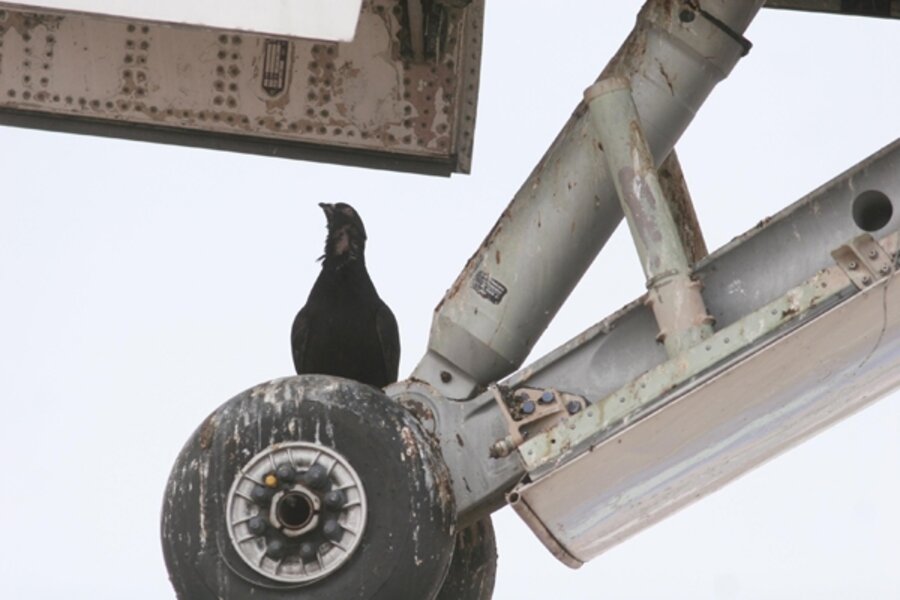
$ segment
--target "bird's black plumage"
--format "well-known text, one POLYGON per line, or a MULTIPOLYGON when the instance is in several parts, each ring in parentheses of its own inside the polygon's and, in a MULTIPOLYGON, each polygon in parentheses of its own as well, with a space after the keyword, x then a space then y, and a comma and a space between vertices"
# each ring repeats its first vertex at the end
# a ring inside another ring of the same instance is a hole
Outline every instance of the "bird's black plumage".
POLYGON ((362 221, 354 209, 346 204, 319 204, 326 213, 328 232, 321 270, 304 307, 296 314, 291 333, 291 341, 294 364, 297 374, 314 373, 339 376, 375 386, 382 387, 397 380, 400 350, 398 327, 393 313, 379 297, 366 268, 364 257, 366 234, 362 221))

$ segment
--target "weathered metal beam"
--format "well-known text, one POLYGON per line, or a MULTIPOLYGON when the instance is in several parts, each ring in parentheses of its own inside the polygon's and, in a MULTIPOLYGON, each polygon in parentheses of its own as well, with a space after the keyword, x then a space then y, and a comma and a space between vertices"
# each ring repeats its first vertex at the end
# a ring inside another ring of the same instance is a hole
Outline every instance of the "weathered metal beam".
POLYGON ((584 93, 594 127, 604 151, 607 164, 646 277, 649 292, 648 301, 655 315, 660 331, 658 338, 664 343, 670 356, 674 357, 712 335, 711 317, 707 313, 699 287, 691 278, 691 266, 668 200, 664 192, 641 127, 628 81, 620 78, 609 78, 600 81, 584 93))
POLYGON ((708 255, 708 250, 683 172, 675 149, 666 158, 657 170, 662 190, 669 203, 683 246, 687 253, 689 263, 693 265, 708 255))
POLYGON ((672 360, 647 340, 656 323, 640 299, 503 383, 512 398, 520 388, 557 390, 586 398, 587 408, 557 420, 517 446, 529 480, 510 495, 539 537, 553 539, 547 547, 571 567, 590 558, 874 400, 900 385, 900 293, 894 280, 900 235, 900 217, 895 209, 900 198, 900 145, 897 141, 700 262, 695 272, 705 284, 706 304, 722 326, 715 335, 672 360))
MULTIPOLYGON (((401 400, 423 420, 441 441, 443 456, 453 475, 454 495, 464 523, 504 504, 504 494, 527 475, 535 481, 569 465, 667 406, 673 400, 700 387, 713 377, 848 300, 886 274, 890 264, 873 245, 861 242, 859 236, 868 232, 894 253, 900 215, 894 208, 900 200, 900 139, 698 262, 694 273, 704 285, 704 300, 720 329, 716 335, 673 361, 657 341, 655 318, 642 297, 469 402, 448 402, 435 387, 420 381, 400 382, 387 391, 401 400), (550 402, 536 411, 547 410, 547 418, 518 430, 536 407, 524 408, 521 398, 535 399, 534 390, 548 391, 550 402), (586 400, 569 411, 563 399, 572 397, 586 400), (495 459, 486 458, 493 446, 495 459)), ((758 380, 746 392, 783 393, 788 400, 797 392, 791 387, 778 392, 775 380, 763 387, 758 380)), ((824 329, 819 340, 824 347, 839 347, 844 340, 824 329)), ((563 513, 569 505, 566 497, 558 497, 557 508, 563 513)), ((882 360, 895 364, 900 358, 886 353, 882 360)), ((551 522, 538 507, 532 513, 551 522)), ((825 395, 823 406, 838 400, 825 395)), ((600 487, 590 490, 605 498, 600 487)))
MULTIPOLYGON (((428 382, 449 398, 469 398, 480 387, 499 379, 520 366, 541 334, 623 217, 607 170, 597 167, 605 161, 582 102, 517 194, 435 311, 427 353, 412 375, 428 382)), ((727 75, 750 45, 740 36, 761 6, 762 1, 704 3, 704 10, 694 10, 684 4, 658 0, 649 0, 640 13, 636 27, 602 75, 628 78, 655 163, 661 164, 714 86, 727 75)))
MULTIPOLYGON (((734 361, 709 379, 672 399, 666 406, 617 429, 614 434, 594 444, 574 462, 516 490, 511 496, 514 507, 540 522, 542 531, 569 555, 568 564, 586 561, 683 507, 712 492, 756 466, 853 413, 900 386, 900 280, 893 274, 795 330, 734 361)), ((821 290, 828 295, 832 285, 840 285, 841 274, 821 290)), ((765 320, 765 314, 747 316, 751 320, 765 320)), ((601 406, 593 414, 603 413, 601 406)))

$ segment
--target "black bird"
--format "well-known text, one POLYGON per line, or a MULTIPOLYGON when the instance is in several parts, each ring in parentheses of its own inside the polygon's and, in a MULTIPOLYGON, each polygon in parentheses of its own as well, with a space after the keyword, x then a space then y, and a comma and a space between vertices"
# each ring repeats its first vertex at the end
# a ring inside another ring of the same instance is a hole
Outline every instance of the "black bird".
POLYGON ((306 305, 296 314, 291 333, 291 341, 294 364, 297 374, 314 373, 344 377, 381 388, 397 380, 400 346, 397 322, 389 307, 380 299, 367 271, 364 256, 366 233, 361 219, 352 207, 343 203, 332 204, 320 203, 327 217, 327 236, 321 271, 310 293, 306 305))

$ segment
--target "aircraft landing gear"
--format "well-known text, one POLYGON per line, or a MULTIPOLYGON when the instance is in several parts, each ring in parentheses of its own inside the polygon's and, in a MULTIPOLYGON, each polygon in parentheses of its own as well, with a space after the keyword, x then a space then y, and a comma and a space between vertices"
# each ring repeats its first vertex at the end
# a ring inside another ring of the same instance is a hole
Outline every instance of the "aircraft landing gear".
MULTIPOLYGON (((186 600, 246 599, 277 600, 290 598, 387 600, 436 598, 453 554, 455 510, 447 469, 435 447, 414 418, 376 389, 347 380, 320 376, 299 376, 273 381, 248 390, 222 405, 192 435, 177 459, 167 484, 162 517, 163 548, 169 574, 179 598, 186 600)), ((492 529, 488 537, 482 524, 482 536, 468 547, 495 558, 492 529)), ((451 578, 453 585, 474 577, 465 573, 451 578)), ((470 552, 461 551, 459 561, 471 561, 470 552)), ((453 596, 478 600, 491 596, 453 596)))

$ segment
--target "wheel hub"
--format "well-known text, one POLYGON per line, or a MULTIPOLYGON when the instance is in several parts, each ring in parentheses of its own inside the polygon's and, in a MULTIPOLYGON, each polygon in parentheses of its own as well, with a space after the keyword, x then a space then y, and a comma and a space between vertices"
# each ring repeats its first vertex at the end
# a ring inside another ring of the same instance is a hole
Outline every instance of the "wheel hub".
POLYGON ((290 442, 271 446, 253 457, 239 472, 229 492, 226 517, 229 536, 239 556, 253 570, 275 581, 294 584, 311 583, 328 575, 344 564, 358 547, 366 524, 366 500, 361 481, 348 461, 331 448, 308 442, 290 442))

